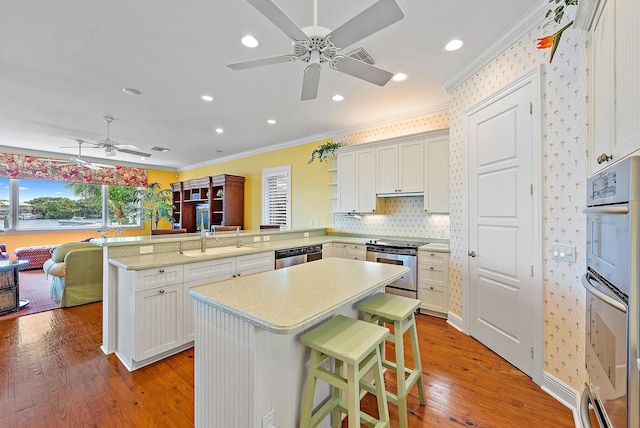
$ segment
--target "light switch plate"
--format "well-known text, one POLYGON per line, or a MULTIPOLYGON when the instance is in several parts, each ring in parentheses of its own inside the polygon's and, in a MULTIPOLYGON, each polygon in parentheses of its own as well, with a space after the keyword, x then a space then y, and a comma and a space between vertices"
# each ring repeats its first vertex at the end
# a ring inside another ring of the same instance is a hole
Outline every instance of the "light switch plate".
POLYGON ((153 246, 151 245, 147 246, 140 246, 139 249, 140 254, 148 254, 153 253, 153 246))
POLYGON ((576 246, 559 244, 554 244, 551 249, 552 259, 562 262, 571 263, 576 263, 576 246))
POLYGON ((270 236, 268 235, 263 237, 263 241, 270 241, 270 236))
POLYGON ((309 237, 309 232, 304 232, 304 237, 309 237))
POLYGON ((260 237, 258 236, 254 236, 253 238, 253 242, 260 242, 260 237))

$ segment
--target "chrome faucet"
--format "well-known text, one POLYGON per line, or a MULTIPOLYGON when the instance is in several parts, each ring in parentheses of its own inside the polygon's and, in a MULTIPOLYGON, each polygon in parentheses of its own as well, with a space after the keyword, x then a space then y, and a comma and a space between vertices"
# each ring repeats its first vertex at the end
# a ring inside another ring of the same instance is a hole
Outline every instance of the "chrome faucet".
MULTIPOLYGON (((206 240, 208 237, 206 231, 202 227, 200 237, 201 235, 201 252, 206 252, 206 240)), ((212 229, 212 233, 211 237, 212 237, 217 241, 215 242, 219 242, 219 238, 215 235, 215 227, 213 226, 210 228, 212 229)))
POLYGON ((239 230, 240 232, 240 227, 239 225, 236 229, 237 244, 237 248, 239 248, 243 245, 242 244, 240 240, 239 230))
POLYGON ((183 251, 184 243, 187 241, 183 240, 181 242, 180 240, 179 250, 179 254, 184 254, 184 249, 183 251))

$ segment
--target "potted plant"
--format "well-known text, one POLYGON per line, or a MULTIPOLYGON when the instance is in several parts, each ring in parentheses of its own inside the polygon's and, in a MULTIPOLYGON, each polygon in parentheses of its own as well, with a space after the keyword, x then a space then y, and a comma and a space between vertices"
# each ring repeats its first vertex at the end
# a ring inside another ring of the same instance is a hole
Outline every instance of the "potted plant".
POLYGON ((164 219, 172 223, 176 222, 171 212, 173 208, 172 201, 172 193, 170 189, 163 189, 159 183, 150 183, 144 188, 138 190, 138 195, 140 218, 142 222, 150 220, 150 230, 157 230, 160 219, 164 219))
POLYGON ((311 157, 307 164, 311 163, 317 158, 321 162, 326 162, 328 157, 334 156, 337 149, 344 145, 341 143, 331 142, 327 142, 322 144, 312 151, 311 157))

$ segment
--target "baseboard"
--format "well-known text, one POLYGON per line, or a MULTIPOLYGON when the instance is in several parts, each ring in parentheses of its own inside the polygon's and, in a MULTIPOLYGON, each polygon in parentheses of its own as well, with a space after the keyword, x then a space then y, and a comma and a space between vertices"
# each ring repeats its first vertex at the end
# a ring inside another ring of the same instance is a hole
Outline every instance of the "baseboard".
POLYGON ((462 318, 459 316, 449 311, 447 315, 447 323, 461 332, 467 334, 463 331, 462 324, 462 318))
POLYGON ((578 410, 579 408, 580 394, 570 386, 553 376, 548 372, 544 372, 541 387, 543 390, 567 407, 572 410, 574 420, 574 424, 577 428, 581 426, 578 410))

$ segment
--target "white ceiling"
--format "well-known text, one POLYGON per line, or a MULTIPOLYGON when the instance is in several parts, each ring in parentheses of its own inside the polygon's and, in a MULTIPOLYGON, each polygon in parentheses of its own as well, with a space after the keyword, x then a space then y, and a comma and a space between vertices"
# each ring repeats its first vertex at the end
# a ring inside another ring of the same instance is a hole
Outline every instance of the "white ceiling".
MULTIPOLYGON (((368 37, 352 47, 364 47, 376 61, 376 66, 394 73, 405 72, 410 78, 379 87, 323 66, 317 100, 299 101, 305 63, 299 61, 237 71, 225 67, 228 63, 290 53, 291 40, 245 0, 55 0, 7 0, 0 3, 0 150, 27 153, 65 153, 61 157, 78 154, 70 137, 96 141, 106 138, 105 115, 115 117, 111 127, 111 140, 149 152, 151 145, 172 149, 166 153, 153 152, 144 165, 178 170, 272 145, 296 141, 397 116, 441 107, 449 101, 442 84, 478 58, 491 44, 540 0, 397 0, 405 15, 404 19, 368 37), (444 51, 443 46, 454 37, 466 42, 461 50, 451 53, 444 51), (240 44, 240 38, 249 33, 260 41, 258 48, 250 49, 240 44), (138 89, 143 95, 131 96, 121 90, 126 87, 138 89), (330 98, 338 92, 346 98, 338 104, 330 98), (209 104, 199 98, 206 93, 215 97, 209 104), (222 127, 226 131, 218 136, 214 128, 222 127), (277 119, 277 125, 267 125, 266 120, 277 119)), ((318 0, 318 25, 334 29, 376 2, 373 0, 318 0)), ((273 0, 300 27, 312 26, 313 0, 273 0)), ((120 153, 109 162, 141 163, 139 157, 120 153)), ((83 153, 94 159, 105 159, 104 150, 84 147, 83 153)))

